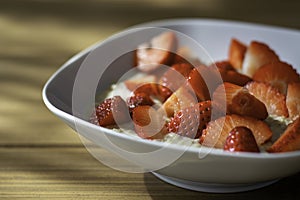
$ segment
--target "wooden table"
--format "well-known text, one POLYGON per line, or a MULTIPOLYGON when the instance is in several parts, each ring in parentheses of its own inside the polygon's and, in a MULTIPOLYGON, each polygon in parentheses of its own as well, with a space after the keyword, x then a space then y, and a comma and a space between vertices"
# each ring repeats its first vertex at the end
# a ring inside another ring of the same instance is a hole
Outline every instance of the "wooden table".
POLYGON ((285 178, 269 187, 249 192, 234 194, 212 194, 189 191, 162 182, 149 173, 145 174, 129 174, 113 170, 101 164, 90 155, 83 146, 76 133, 51 114, 43 104, 41 97, 41 91, 44 84, 51 74, 55 72, 68 58, 97 41, 102 40, 114 33, 135 24, 156 19, 180 17, 203 17, 227 19, 256 22, 300 29, 300 1, 262 1, 192 0, 181 1, 177 0, 149 0, 143 1, 133 0, 127 1, 91 0, 87 1, 71 0, 60 1, 12 0, 1 0, 0 5, 0 199, 14 199, 18 198, 35 199, 133 199, 252 199, 300 199, 300 174, 285 178))

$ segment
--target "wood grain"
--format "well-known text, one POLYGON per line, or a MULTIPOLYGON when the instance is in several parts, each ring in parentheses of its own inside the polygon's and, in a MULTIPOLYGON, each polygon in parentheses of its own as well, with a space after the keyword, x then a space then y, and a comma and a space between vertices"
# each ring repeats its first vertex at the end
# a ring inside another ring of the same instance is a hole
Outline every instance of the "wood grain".
POLYGON ((54 1, 18 0, 2 0, 0 4, 0 199, 125 199, 256 199, 296 199, 300 197, 300 192, 298 188, 300 181, 300 174, 286 178, 271 186, 258 190, 244 193, 232 194, 211 194, 189 191, 164 183, 149 173, 145 174, 132 174, 116 171, 105 166, 96 160, 86 151, 76 133, 60 121, 47 110, 42 101, 41 91, 43 86, 49 77, 67 60, 81 50, 96 42, 104 39, 116 32, 135 24, 158 19, 183 17, 187 18, 202 17, 236 20, 274 25, 300 29, 300 0, 283 1, 277 0, 270 1, 198 0, 146 0, 142 1, 134 0, 123 1, 119 0, 89 0, 85 1, 75 0, 54 1))

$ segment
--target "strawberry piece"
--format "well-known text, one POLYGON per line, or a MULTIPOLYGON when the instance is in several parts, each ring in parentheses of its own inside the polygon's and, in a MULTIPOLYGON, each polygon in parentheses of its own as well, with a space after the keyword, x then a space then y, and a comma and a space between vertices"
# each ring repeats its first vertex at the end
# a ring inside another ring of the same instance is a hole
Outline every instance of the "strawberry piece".
POLYGON ((248 91, 258 99, 265 104, 267 111, 269 115, 277 116, 281 116, 288 117, 288 112, 286 104, 286 99, 284 95, 280 93, 277 89, 268 84, 264 83, 254 82, 250 82, 244 87, 248 89, 248 91))
POLYGON ((233 115, 226 115, 225 117, 221 117, 215 120, 208 123, 207 128, 203 130, 202 135, 199 141, 202 145, 210 147, 223 148, 229 133, 232 129, 238 126, 243 126, 249 128, 252 132, 258 145, 261 145, 270 140, 272 136, 272 132, 267 124, 263 121, 259 120, 249 117, 236 115, 232 114, 233 115))
POLYGON ((300 150, 300 118, 298 117, 293 123, 289 124, 287 128, 284 132, 275 142, 268 150, 268 152, 275 153, 282 152, 286 152, 300 150))
POLYGON ((242 68, 242 66, 244 58, 247 48, 247 46, 236 39, 232 39, 230 44, 228 58, 229 56, 229 61, 231 64, 235 69, 240 71, 242 68))
POLYGON ((152 40, 148 43, 144 43, 138 46, 137 50, 136 51, 136 61, 138 69, 142 71, 147 72, 152 71, 158 68, 161 64, 168 65, 172 63, 174 58, 174 52, 176 52, 177 46, 177 39, 175 33, 171 32, 165 32, 161 34, 151 39, 152 40))
POLYGON ((196 105, 192 107, 189 107, 179 111, 175 115, 170 121, 167 125, 168 132, 173 132, 179 135, 191 138, 193 139, 199 137, 200 133, 199 128, 199 111, 196 105))
POLYGON ((260 82, 263 82, 268 83, 279 90, 282 94, 286 95, 287 87, 289 83, 298 82, 300 82, 300 78, 295 69, 290 65, 286 63, 282 62, 273 62, 262 66, 257 70, 253 76, 253 80, 260 82))
POLYGON ((242 68, 242 73, 248 75, 246 76, 252 77, 258 68, 265 64, 274 62, 279 61, 279 58, 273 50, 267 45, 263 43, 255 41, 252 41, 248 47, 244 57, 242 68))
POLYGON ((293 120, 300 116, 300 83, 290 83, 288 86, 286 100, 286 105, 288 110, 289 116, 289 118, 293 120))
POLYGON ((226 82, 224 84, 219 86, 215 91, 213 95, 213 100, 219 104, 223 105, 221 104, 225 101, 224 97, 226 97, 226 103, 227 113, 232 114, 239 114, 237 115, 247 116, 259 119, 263 119, 267 118, 268 114, 267 110, 264 104, 252 95, 250 94, 248 90, 240 86, 226 82))
POLYGON ((129 89, 127 90, 133 91, 137 88, 147 83, 154 83, 156 81, 156 77, 153 75, 147 75, 145 76, 144 76, 136 78, 129 79, 124 81, 125 86, 129 89))
POLYGON ((227 70, 225 71, 230 70, 235 70, 235 69, 231 64, 230 62, 225 60, 226 61, 220 61, 216 62, 210 66, 210 67, 214 65, 220 70, 220 69, 223 70, 227 70))
POLYGON ((143 85, 142 85, 134 90, 134 94, 144 93, 149 96, 153 96, 158 99, 162 102, 164 102, 172 93, 172 91, 168 88, 164 86, 154 83, 147 83, 143 85))
POLYGON ((104 127, 123 123, 128 122, 130 118, 128 116, 128 108, 125 101, 119 96, 114 96, 114 97, 106 99, 96 107, 96 114, 98 121, 99 125, 104 127))
POLYGON ((134 127, 136 132, 139 137, 146 139, 162 139, 167 132, 167 129, 165 125, 164 115, 163 115, 150 106, 139 106, 133 109, 132 118, 134 123, 134 127))
POLYGON ((196 105, 198 102, 197 97, 191 93, 190 94, 190 89, 186 89, 189 87, 185 86, 182 86, 171 95, 163 104, 161 109, 163 109, 166 113, 168 117, 170 117, 174 115, 174 113, 177 113, 178 111, 183 109, 189 107, 196 105))
POLYGON ((192 70, 192 66, 190 64, 186 63, 177 63, 179 64, 174 64, 171 68, 164 73, 159 82, 160 84, 161 85, 168 88, 172 91, 173 91, 177 90, 180 86, 184 85, 187 80, 188 77, 191 70, 192 70))
POLYGON ((221 61, 214 63, 214 64, 217 68, 223 80, 223 82, 229 82, 240 86, 244 86, 244 85, 252 80, 251 78, 245 75, 238 72, 237 71, 231 64, 230 62, 226 61, 221 61))
POLYGON ((201 64, 201 63, 198 58, 197 58, 192 54, 191 50, 187 47, 178 47, 174 60, 174 64, 185 63, 195 66, 197 66, 201 64))
POLYGON ((238 126, 231 130, 228 137, 226 139, 225 144, 223 149, 226 151, 235 152, 258 152, 260 151, 258 147, 254 136, 251 130, 246 127, 238 126))
POLYGON ((131 112, 135 107, 142 105, 147 105, 151 106, 155 104, 154 103, 152 99, 147 94, 143 93, 138 93, 128 98, 127 103, 128 106, 131 112))
POLYGON ((168 131, 176 133, 182 136, 193 138, 199 138, 199 136, 201 136, 202 131, 206 126, 206 124, 210 121, 211 117, 211 101, 203 101, 205 102, 201 102, 194 106, 183 109, 176 113, 174 116, 167 125, 168 131))
POLYGON ((219 84, 223 82, 220 76, 218 76, 218 71, 211 67, 207 67, 203 65, 201 65, 196 68, 193 69, 190 73, 188 79, 189 83, 191 86, 199 101, 211 100, 210 99, 210 92, 214 91, 219 84))

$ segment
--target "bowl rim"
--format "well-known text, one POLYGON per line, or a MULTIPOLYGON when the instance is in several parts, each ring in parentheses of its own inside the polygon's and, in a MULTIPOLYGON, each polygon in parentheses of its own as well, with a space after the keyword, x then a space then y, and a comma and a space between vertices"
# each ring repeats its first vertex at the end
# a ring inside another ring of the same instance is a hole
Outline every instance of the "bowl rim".
MULTIPOLYGON (((69 120, 75 122, 75 120, 85 126, 89 126, 91 128, 96 129, 106 134, 110 134, 117 137, 128 140, 137 141, 137 138, 141 142, 145 144, 154 146, 158 147, 162 147, 166 142, 152 140, 148 140, 133 136, 120 133, 108 128, 101 127, 76 117, 61 110, 51 103, 47 95, 47 91, 49 86, 61 72, 67 68, 72 67, 73 63, 81 58, 86 55, 94 49, 115 39, 121 36, 129 30, 134 28, 145 27, 151 27, 177 25, 182 24, 187 25, 195 25, 224 26, 224 23, 233 27, 249 28, 249 26, 253 26, 257 29, 284 32, 291 34, 296 34, 300 36, 300 30, 295 29, 263 24, 228 20, 215 19, 203 18, 179 18, 177 19, 170 19, 158 20, 144 23, 132 26, 122 31, 116 33, 109 37, 90 46, 76 54, 65 62, 54 74, 52 74, 45 84, 42 90, 42 98, 44 103, 48 109, 56 115, 69 120)), ((260 159, 268 159, 291 158, 300 156, 300 151, 296 151, 280 153, 272 153, 262 152, 258 153, 244 152, 227 152, 221 149, 205 147, 206 146, 201 146, 206 153, 208 150, 210 155, 219 156, 239 158, 260 159)), ((193 153, 199 153, 200 147, 189 146, 187 150, 185 145, 174 144, 168 143, 168 148, 181 151, 186 148, 186 152, 193 153)))

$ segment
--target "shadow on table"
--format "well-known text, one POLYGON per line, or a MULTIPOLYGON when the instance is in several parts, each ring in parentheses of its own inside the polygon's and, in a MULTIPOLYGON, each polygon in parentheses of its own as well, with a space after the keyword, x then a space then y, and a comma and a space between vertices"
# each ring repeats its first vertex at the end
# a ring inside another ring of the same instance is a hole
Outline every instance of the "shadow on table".
POLYGON ((294 176, 288 177, 281 180, 269 186, 259 189, 247 192, 236 193, 224 194, 219 194, 199 192, 192 191, 183 189, 163 182, 150 173, 144 174, 144 181, 149 194, 153 200, 168 199, 197 199, 201 200, 206 199, 214 200, 235 199, 252 199, 250 200, 259 199, 278 199, 282 200, 293 199, 299 199, 300 195, 300 173, 294 176))

